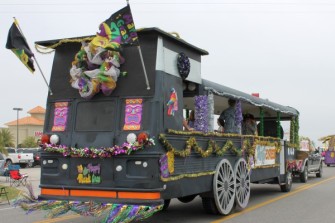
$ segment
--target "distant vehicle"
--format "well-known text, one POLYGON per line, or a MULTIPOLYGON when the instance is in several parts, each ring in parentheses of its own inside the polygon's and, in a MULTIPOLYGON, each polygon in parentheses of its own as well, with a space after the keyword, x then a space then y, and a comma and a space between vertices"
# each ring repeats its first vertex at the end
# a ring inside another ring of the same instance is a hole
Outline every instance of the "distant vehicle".
POLYGON ((19 164, 21 168, 24 168, 28 166, 28 165, 31 166, 34 161, 33 154, 34 153, 18 153, 16 149, 14 148, 6 147, 5 149, 7 150, 8 154, 8 155, 4 155, 6 164, 4 165, 7 166, 8 166, 12 164, 19 164))
POLYGON ((300 150, 293 150, 291 151, 290 156, 288 160, 288 164, 287 168, 291 171, 292 171, 292 175, 296 177, 300 177, 300 181, 304 183, 306 183, 308 179, 308 174, 316 174, 316 178, 317 177, 321 178, 322 176, 323 169, 322 168, 322 158, 321 154, 319 150, 312 150, 314 149, 309 139, 305 140, 300 141, 300 150))
POLYGON ((20 148, 19 150, 18 148, 18 153, 32 153, 33 155, 33 160, 34 158, 33 164, 32 162, 30 166, 32 166, 40 165, 41 164, 40 159, 40 155, 41 149, 39 148, 20 148))

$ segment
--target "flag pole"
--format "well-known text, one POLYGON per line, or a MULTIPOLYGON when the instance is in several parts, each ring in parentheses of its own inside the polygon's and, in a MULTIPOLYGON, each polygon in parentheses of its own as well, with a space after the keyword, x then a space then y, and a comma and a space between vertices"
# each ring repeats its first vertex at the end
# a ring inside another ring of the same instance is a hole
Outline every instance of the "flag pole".
POLYGON ((147 75, 145 66, 143 58, 141 48, 139 44, 137 47, 137 48, 139 52, 140 57, 142 66, 144 73, 146 83, 147 87, 147 90, 150 90, 150 87, 147 75))
MULTIPOLYGON (((144 73, 146 83, 147 87, 147 90, 150 90, 150 85, 149 83, 147 74, 144 62, 142 53, 140 45, 140 43, 137 47, 140 57, 142 66, 144 73)), ((130 6, 129 4, 129 0, 126 0, 128 6, 130 6)))
MULTIPOLYGON (((40 72, 48 88, 48 90, 51 96, 52 95, 53 95, 52 91, 49 85, 50 84, 48 84, 43 72, 42 71, 42 70, 34 54, 33 55, 34 61, 35 61, 40 72)), ((20 27, 16 18, 14 17, 13 17, 15 25, 17 26, 22 35, 28 46, 30 51, 31 51, 30 47, 23 33, 21 28, 20 27)))

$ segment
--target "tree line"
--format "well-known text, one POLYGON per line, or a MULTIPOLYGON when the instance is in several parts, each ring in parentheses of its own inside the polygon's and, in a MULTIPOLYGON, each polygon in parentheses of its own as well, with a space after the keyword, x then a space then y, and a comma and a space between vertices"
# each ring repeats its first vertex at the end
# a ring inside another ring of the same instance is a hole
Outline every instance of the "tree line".
MULTIPOLYGON (((7 129, 4 128, 0 130, 0 152, 2 153, 6 153, 5 147, 14 147, 15 145, 14 141, 14 137, 12 133, 7 129)), ((33 136, 28 136, 28 137, 24 139, 22 143, 17 147, 21 148, 31 148, 38 147, 38 143, 37 142, 33 136)))

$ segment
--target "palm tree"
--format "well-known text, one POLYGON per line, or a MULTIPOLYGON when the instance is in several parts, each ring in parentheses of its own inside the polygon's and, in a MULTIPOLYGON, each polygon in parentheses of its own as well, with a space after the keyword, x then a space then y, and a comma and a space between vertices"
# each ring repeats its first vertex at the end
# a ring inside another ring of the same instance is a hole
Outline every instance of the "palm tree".
POLYGON ((3 128, 2 130, 1 128, 0 135, 0 152, 5 153, 6 153, 6 149, 5 151, 4 147, 13 147, 14 145, 14 138, 12 134, 9 130, 10 129, 7 129, 3 128))
POLYGON ((31 136, 29 136, 23 141, 21 149, 22 148, 33 148, 38 146, 37 141, 36 143, 35 137, 31 136))

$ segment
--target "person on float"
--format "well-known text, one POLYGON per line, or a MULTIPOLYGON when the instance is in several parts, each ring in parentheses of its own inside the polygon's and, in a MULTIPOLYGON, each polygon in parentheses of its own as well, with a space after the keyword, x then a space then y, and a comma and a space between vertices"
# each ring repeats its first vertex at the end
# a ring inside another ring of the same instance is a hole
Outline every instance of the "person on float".
POLYGON ((220 115, 219 119, 225 120, 224 121, 225 134, 226 133, 228 133, 241 134, 241 130, 240 125, 236 120, 236 100, 232 99, 229 99, 228 102, 229 107, 223 111, 220 115))

